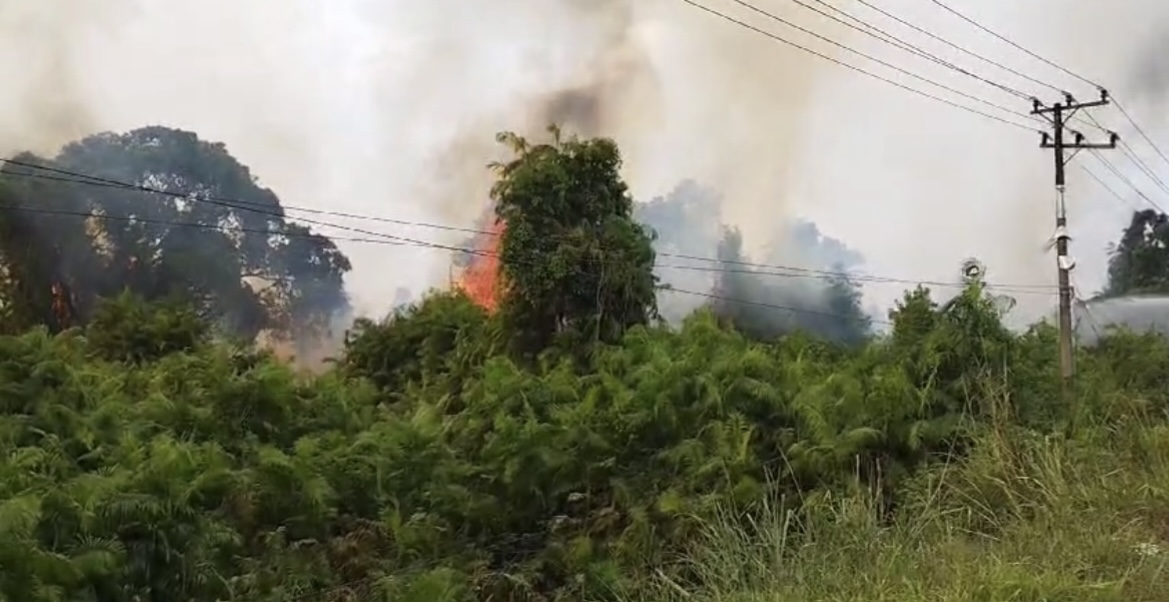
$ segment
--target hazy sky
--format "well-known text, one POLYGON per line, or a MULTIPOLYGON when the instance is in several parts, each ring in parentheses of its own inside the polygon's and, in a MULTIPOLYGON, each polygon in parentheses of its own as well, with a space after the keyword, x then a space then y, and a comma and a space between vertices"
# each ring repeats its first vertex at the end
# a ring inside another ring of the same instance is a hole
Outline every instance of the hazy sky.
MULTIPOLYGON (((1042 249, 1053 227, 1052 157, 1038 148, 1038 135, 1004 126, 859 75, 710 16, 678 0, 246 0, 0 0, 0 141, 2 153, 25 148, 46 151, 87 132, 161 124, 195 130, 204 138, 221 141, 290 205, 468 226, 486 206, 484 164, 492 158, 492 131, 531 124, 546 96, 584 81, 602 92, 608 104, 600 128, 623 144, 632 188, 641 199, 667 192, 680 179, 694 176, 722 188, 728 199, 724 212, 758 245, 784 216, 803 215, 865 254, 870 273, 900 278, 954 280, 960 260, 976 255, 989 265, 991 280, 1016 284, 1053 284, 1054 257, 1042 249)), ((948 0, 972 17, 1074 70, 1102 80, 1156 136, 1164 132, 1159 58, 1168 3, 1154 0, 948 0)), ((356 266, 348 282, 360 309, 381 313, 402 285, 417 291, 447 281, 448 256, 435 250, 342 242, 356 266)), ((1105 244, 1115 237, 1131 209, 1101 191, 1074 166, 1069 170, 1071 222, 1079 285, 1092 291, 1102 283, 1105 244)), ((1093 89, 990 38, 926 0, 869 0, 874 4, 969 48, 1088 98, 1093 89)), ((788 0, 753 0, 758 6, 934 79, 1025 112, 1026 102, 831 23, 788 0)), ((1012 86, 1053 100, 1053 92, 958 55, 850 0, 825 0, 928 49, 1012 86)), ((917 87, 926 86, 791 30, 728 0, 698 0, 771 32, 917 87)), ((448 244, 462 241, 440 231, 334 219, 350 225, 448 244)), ((869 302, 886 306, 904 285, 868 285, 869 302)), ((1020 308, 1030 316, 1046 310, 1052 298, 1021 295, 1020 308)), ((1105 125, 1124 124, 1114 109, 1097 113, 1105 125)), ((1076 159, 1107 175, 1092 157, 1076 159)))

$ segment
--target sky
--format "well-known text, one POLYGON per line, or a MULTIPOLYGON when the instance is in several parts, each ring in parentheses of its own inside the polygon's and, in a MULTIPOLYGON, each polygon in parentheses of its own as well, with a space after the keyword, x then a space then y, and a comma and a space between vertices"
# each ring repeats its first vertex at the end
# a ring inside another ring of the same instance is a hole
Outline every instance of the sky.
MULTIPOLYGON (((488 162, 500 156, 491 136, 500 129, 532 131, 567 90, 584 90, 600 102, 592 119, 570 115, 587 130, 616 138, 626 156, 625 174, 637 199, 665 194, 680 180, 694 177, 724 191, 723 216, 741 228, 749 245, 762 246, 786 218, 803 217, 865 254, 869 274, 899 279, 955 281, 963 259, 977 256, 988 268, 991 282, 1035 286, 1055 284, 1055 257, 1044 247, 1053 230, 1054 193, 1051 152, 1039 149, 1039 133, 1007 126, 867 77, 827 59, 846 61, 903 84, 978 106, 783 25, 732 0, 696 0, 827 56, 820 59, 676 0, 247 0, 0 0, 0 154, 29 149, 46 153, 84 134, 158 124, 193 130, 205 139, 221 141, 288 205, 470 227, 487 207, 488 162)), ((1034 51, 1106 85, 1152 136, 1166 141, 1164 42, 1169 3, 1152 0, 947 0, 966 14, 1034 51)), ((1025 113, 1028 102, 894 48, 799 6, 837 7, 949 59, 1049 102, 1056 92, 988 66, 886 19, 858 0, 752 0, 761 9, 936 81, 1025 113)), ((450 257, 434 249, 341 242, 355 266, 346 283, 360 313, 383 314, 401 287, 416 291, 449 282, 450 257)), ((1086 176, 1079 165, 1110 175, 1086 153, 1069 168, 1068 204, 1078 287, 1087 296, 1103 284, 1107 244, 1117 236, 1138 200, 1131 192, 1116 200, 1086 176)), ((984 34, 928 0, 865 0, 948 40, 1088 99, 1093 88, 984 34)), ((329 218, 338 223, 447 244, 464 242, 447 231, 329 218)), ((1107 127, 1116 127, 1151 164, 1165 167, 1113 108, 1094 113, 1107 127)), ((1055 299, 1046 294, 1018 294, 1018 316, 1026 320, 1047 313, 1055 299)), ((907 284, 866 284, 866 305, 888 307, 907 284)), ((1155 201, 1158 189, 1145 179, 1141 186, 1155 201)))

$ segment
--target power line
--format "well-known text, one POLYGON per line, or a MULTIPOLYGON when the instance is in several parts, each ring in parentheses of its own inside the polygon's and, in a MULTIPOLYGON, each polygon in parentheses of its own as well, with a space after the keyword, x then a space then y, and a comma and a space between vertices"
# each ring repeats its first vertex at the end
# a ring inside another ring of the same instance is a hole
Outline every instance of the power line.
POLYGON ((823 0, 813 0, 831 11, 860 24, 860 26, 855 25, 806 3, 802 0, 790 0, 798 5, 855 30, 900 49, 931 61, 966 76, 1026 100, 1030 100, 1032 96, 1003 84, 972 72, 942 58, 845 11, 823 0))
POLYGON ((1047 82, 1028 75, 1001 63, 970 50, 933 33, 865 0, 854 0, 859 3, 913 30, 963 53, 1034 83, 1048 88, 1056 92, 1064 92, 1061 88, 1047 82))
POLYGON ((1140 189, 1131 179, 1125 175, 1109 160, 1097 151, 1092 150, 1092 154, 1110 171, 1119 179, 1126 184, 1139 196, 1151 206, 1160 212, 1165 213, 1158 203, 1157 203, 1140 189))
POLYGON ((930 0, 935 4, 966 22, 1032 57, 1067 74, 1097 89, 1103 88, 1103 86, 1064 67, 1026 48, 1003 35, 998 33, 983 25, 977 21, 944 3, 940 0, 930 0))
POLYGON ((1135 211, 1140 212, 1141 208, 1133 203, 1132 201, 1120 194, 1110 186, 1097 174, 1081 162, 1080 167, 1108 193, 1122 203, 1127 205, 1135 211))
MULTIPOLYGON (((292 237, 293 233, 241 227, 227 228, 221 226, 188 222, 178 222, 126 216, 115 216, 74 211, 58 210, 0 205, 0 210, 15 211, 62 216, 70 216, 136 223, 141 223, 179 227, 188 227, 205 230, 255 232, 292 237)), ((658 286, 655 290, 704 297, 724 301, 740 305, 745 305, 784 311, 844 319, 850 317, 840 314, 753 300, 740 299, 711 293, 705 293, 667 286, 658 286)), ((345 239, 378 244, 407 245, 412 243, 374 239, 351 239, 345 239)), ((496 255, 472 249, 451 248, 457 251, 491 258, 496 255)), ((889 322, 869 317, 871 322, 885 324, 889 322)), ((433 244, 427 246, 431 248, 448 248, 441 245, 433 244)), ((760 275, 787 276, 792 275, 771 273, 760 275)), ((669 266, 655 265, 654 268, 670 268, 679 266, 669 266)))
MULTIPOLYGON (((1124 139, 1118 138, 1122 153, 1135 163, 1140 170, 1151 180, 1165 192, 1169 195, 1169 187, 1140 157, 1124 139)), ((1096 125, 1103 128, 1095 117, 1089 113, 1087 113, 1090 120, 1096 125)))
MULTIPOLYGON (((188 227, 206 230, 251 232, 290 237, 306 237, 314 235, 293 233, 276 230, 226 226, 145 218, 133 216, 117 216, 88 212, 0 205, 0 210, 17 211, 32 213, 138 223, 144 223, 177 227, 188 227)), ((844 315, 759 301, 733 298, 721 295, 663 286, 657 290, 720 300, 735 304, 844 319, 850 318, 844 315)), ((358 242, 412 246, 442 249, 486 257, 499 256, 480 250, 456 247, 423 241, 352 238, 345 238, 358 242)), ((855 278, 854 275, 786 266, 780 266, 792 270, 798 274, 739 270, 736 272, 764 276, 795 277, 840 277, 855 278)), ((694 266, 680 266, 654 265, 655 268, 694 269, 694 266)), ((965 286, 957 283, 933 282, 934 286, 965 286)), ((736 271, 725 268, 705 268, 705 271, 720 272, 736 271)), ((870 323, 891 324, 890 322, 870 317, 870 323)), ((1035 290, 1024 290, 1024 294, 1043 294, 1035 290)), ((678 255, 682 257, 704 260, 709 258, 678 255)), ((898 280, 886 278, 878 281, 894 283, 898 280)), ((988 285, 988 288, 1002 289, 1007 287, 988 285)), ((927 282, 914 282, 919 285, 927 282)), ((911 284, 915 281, 903 281, 911 284)), ((748 262, 732 262, 743 264, 748 262)))
MULTIPOLYGON (((772 277, 829 280, 843 278, 855 283, 900 284, 961 288, 964 284, 951 282, 902 279, 780 265, 753 264, 749 262, 724 262, 716 259, 694 256, 663 253, 658 255, 696 260, 772 268, 785 271, 771 271, 720 266, 691 266, 664 264, 654 264, 654 269, 744 274, 772 277)), ((5 205, 0 205, 0 210, 35 214, 94 219, 127 223, 135 223, 223 232, 239 232, 263 234, 291 238, 323 238, 327 235, 291 232, 275 229, 253 228, 146 218, 135 216, 121 216, 90 212, 5 205)), ((482 257, 498 258, 499 254, 482 250, 423 241, 418 243, 372 238, 326 236, 330 240, 339 240, 363 243, 438 249, 482 257)), ((1022 294, 1051 294, 1044 291, 1046 285, 991 285, 993 289, 1022 294)))
MULTIPOLYGON (((917 95, 1002 123, 1030 131, 1036 130, 1032 126, 1026 125, 967 106, 942 97, 907 85, 835 58, 789 40, 777 34, 767 31, 727 14, 693 0, 679 0, 691 6, 734 24, 769 38, 775 41, 797 49, 845 68, 910 92, 917 95)), ((1003 110, 1010 111, 1010 109, 998 107, 1003 110)))
MULTIPOLYGON (((165 220, 152 220, 144 218, 105 215, 92 213, 10 206, 0 205, 0 210, 17 210, 26 212, 64 216, 71 216, 109 220, 194 228, 208 230, 225 231, 222 226, 184 222, 172 222, 165 220)), ((784 311, 792 313, 799 313, 844 319, 850 317, 845 315, 771 303, 729 297, 712 293, 704 293, 660 285, 656 290, 702 297, 738 304, 784 311)), ((289 233, 239 227, 228 229, 233 231, 257 232, 288 236, 289 233)), ((358 239, 364 242, 403 245, 411 243, 372 239, 358 239)), ((470 249, 457 249, 460 251, 485 256, 492 255, 470 249)), ((887 322, 870 317, 870 322, 886 324, 887 322)))
MULTIPOLYGON (((830 44, 848 52, 869 60, 903 74, 965 98, 1027 119, 1028 115, 940 83, 853 48, 763 9, 745 0, 730 0, 733 2, 777 22, 830 44)), ((687 3, 754 30, 763 33, 763 31, 759 29, 690 0, 681 0, 687 3)), ((771 37, 795 46, 796 45, 774 34, 766 33, 771 37)), ((808 50, 801 46, 795 47, 808 50)))
MULTIPOLYGON (((161 195, 189 202, 203 203, 237 209, 283 219, 287 216, 279 204, 274 208, 264 208, 253 202, 243 204, 237 200, 183 193, 123 182, 117 180, 9 159, 0 159, 1 162, 82 178, 88 181, 65 181, 78 184, 91 185, 97 184, 120 189, 161 195)), ((297 218, 302 222, 315 225, 330 227, 361 234, 405 242, 423 246, 436 246, 435 243, 334 223, 306 218, 297 218)), ((456 249, 445 245, 436 245, 441 248, 456 249)), ((18 172, 5 172, 9 174, 25 175, 18 172)))
MULTIPOLYGON (((704 261, 714 261, 726 265, 739 265, 754 269, 711 268, 699 266, 669 266, 675 269, 701 271, 713 271, 725 273, 739 273, 761 275, 793 277, 844 278, 854 282, 884 284, 897 284, 945 287, 966 287, 963 283, 886 277, 845 272, 761 263, 720 260, 680 254, 658 253, 659 256, 704 261), (766 271, 771 269, 785 271, 783 272, 766 271)), ((993 288, 1001 290, 1013 289, 1013 291, 1025 294, 1050 294, 1054 287, 1050 285, 1024 284, 990 284, 993 288)))
POLYGON ((1156 152, 1169 166, 1169 157, 1152 139, 1144 130, 1123 107, 1120 103, 1114 100, 1113 101, 1117 108, 1126 119, 1142 137, 1156 152))
POLYGON ((9 205, 0 205, 0 210, 6 211, 101 220, 162 226, 198 229, 225 233, 236 232, 264 234, 289 238, 320 239, 336 240, 400 246, 413 246, 476 254, 484 254, 480 251, 425 241, 416 241, 408 239, 399 239, 387 234, 382 234, 385 238, 371 238, 349 237, 311 233, 301 233, 269 228, 254 228, 248 227, 154 219, 137 216, 123 216, 92 212, 9 205))
POLYGON ((138 216, 123 216, 92 212, 9 205, 0 204, 0 211, 14 212, 109 221, 128 223, 136 223, 172 227, 187 228, 225 233, 237 232, 262 234, 290 238, 316 239, 325 238, 335 241, 363 242, 396 246, 412 246, 408 243, 393 240, 325 235, 309 232, 292 232, 268 228, 254 228, 250 227, 151 219, 138 216))
MULTIPOLYGON (((909 28, 959 51, 1025 79, 1060 93, 1067 94, 1063 89, 1043 80, 1038 79, 952 42, 935 34, 865 0, 856 0, 863 5, 909 28)), ((1028 100, 1036 100, 1033 95, 1028 95, 1015 89, 1004 86, 1004 89, 1028 100)), ((1074 120, 1084 124, 1096 127, 1107 133, 1112 133, 1101 126, 1092 124, 1078 116, 1072 116, 1074 120)), ((815 0, 816 2, 828 5, 824 0, 815 0)), ((849 15, 853 19, 864 22, 857 17, 849 15)), ((832 8, 839 12, 845 12, 840 8, 832 8)), ((1001 85, 995 81, 993 85, 1001 85)))
MULTIPOLYGON (((1066 74, 1099 90, 1104 90, 1102 85, 1047 58, 1042 56, 971 18, 940 0, 930 0, 935 4, 973 26, 1020 51, 1066 74)), ((1134 129, 1154 150, 1169 166, 1169 155, 1149 135, 1115 97, 1111 97, 1111 101, 1134 129)), ((1143 171, 1162 188, 1169 192, 1169 188, 1144 161, 1140 159, 1131 146, 1122 141, 1122 151, 1130 155, 1139 168, 1143 171)), ((1104 128, 1093 116, 1088 117, 1094 125, 1105 131, 1111 131, 1104 128)), ((868 6, 867 0, 856 0, 868 6)))
MULTIPOLYGON (((676 253, 660 252, 657 256, 752 268, 757 268, 755 273, 768 274, 757 270, 782 270, 796 273, 829 277, 842 277, 862 282, 907 284, 933 286, 962 286, 955 283, 875 276, 839 271, 821 270, 776 264, 741 261, 732 261, 716 258, 676 253)), ((36 178, 57 182, 104 187, 132 191, 162 194, 192 201, 191 195, 143 186, 139 186, 78 172, 4 159, 0 160, 32 168, 48 170, 82 179, 73 179, 49 175, 7 171, 4 175, 36 178)), ((371 243, 383 243, 401 246, 423 246, 457 252, 481 255, 482 251, 462 247, 404 238, 379 232, 375 234, 389 240, 380 240, 329 235, 329 239, 371 243)), ((193 223, 172 222, 128 216, 122 217, 108 217, 90 213, 39 209, 22 207, 13 209, 36 212, 141 222, 185 227, 217 228, 212 225, 193 223)), ((359 218, 413 226, 428 227, 491 236, 500 236, 494 231, 465 228, 364 215, 350 214, 359 218)), ((1046 285, 1002 284, 995 287, 1021 290, 1051 288, 1046 285)), ((242 229, 242 231, 288 236, 292 233, 275 230, 257 229, 242 229)), ((247 202, 216 196, 217 201, 231 207, 247 202)), ((659 266, 675 269, 712 270, 693 266, 659 266)), ((327 223, 315 222, 330 227, 344 227, 327 223)), ((714 267, 713 271, 725 271, 714 267)))
MULTIPOLYGON (((81 179, 81 181, 45 174, 11 171, 4 171, 0 174, 52 181, 82 184, 100 187, 164 195, 183 200, 203 200, 228 203, 233 207, 237 205, 261 208, 269 208, 269 204, 239 199, 214 196, 199 197, 192 193, 183 193, 142 185, 135 184, 54 167, 35 164, 13 159, 0 157, 0 162, 33 169, 37 169, 81 179)), ((281 209, 311 214, 418 227, 475 234, 480 234, 486 231, 462 227, 336 211, 311 208, 280 203, 281 209)))

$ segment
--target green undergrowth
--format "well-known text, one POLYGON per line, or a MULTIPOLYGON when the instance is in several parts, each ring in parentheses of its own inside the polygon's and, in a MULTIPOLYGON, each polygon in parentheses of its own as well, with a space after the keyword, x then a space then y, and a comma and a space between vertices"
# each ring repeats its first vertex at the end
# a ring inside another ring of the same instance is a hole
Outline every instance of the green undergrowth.
POLYGON ((788 510, 787 500, 777 499, 746 513, 727 508, 705 523, 683 565, 703 586, 689 589, 681 579, 660 571, 646 590, 626 598, 643 602, 730 602, 803 601, 847 602, 914 601, 1125 602, 1165 600, 1169 587, 1169 423, 1144 416, 1090 428, 1074 437, 1043 436, 1013 427, 986 431, 968 459, 930 469, 906 484, 904 498, 891 521, 882 521, 879 505, 864 487, 837 493, 817 492, 802 500, 800 513, 788 510))

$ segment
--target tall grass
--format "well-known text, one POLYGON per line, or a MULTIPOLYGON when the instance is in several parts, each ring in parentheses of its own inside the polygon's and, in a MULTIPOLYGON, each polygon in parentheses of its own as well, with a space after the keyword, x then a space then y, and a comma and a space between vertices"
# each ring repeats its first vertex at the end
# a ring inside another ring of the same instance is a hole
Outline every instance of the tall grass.
POLYGON ((651 588, 629 599, 645 602, 880 601, 1009 601, 1128 602, 1169 600, 1169 422, 1144 416, 1129 418, 1080 430, 1074 437, 1046 436, 1004 425, 986 430, 969 459, 923 472, 904 488, 894 520, 883 521, 874 497, 859 487, 846 495, 819 494, 804 501, 799 515, 783 509, 792 506, 779 499, 745 513, 728 508, 706 523, 684 563, 689 580, 659 572, 651 588))

